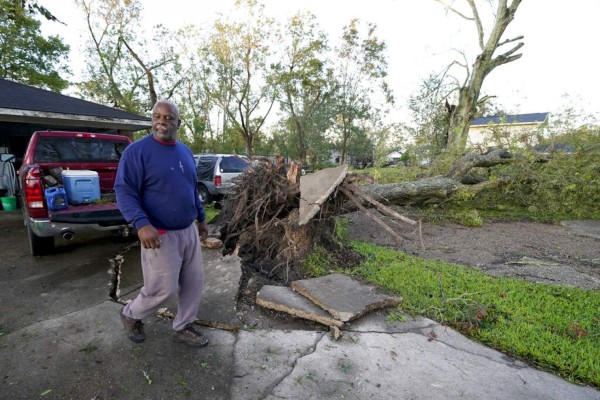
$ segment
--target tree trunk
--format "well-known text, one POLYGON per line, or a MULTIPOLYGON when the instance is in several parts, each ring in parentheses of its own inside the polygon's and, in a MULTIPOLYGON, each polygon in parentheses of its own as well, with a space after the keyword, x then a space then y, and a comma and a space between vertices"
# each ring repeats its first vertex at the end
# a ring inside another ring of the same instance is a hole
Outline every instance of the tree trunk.
POLYGON ((460 190, 466 190, 474 192, 502 184, 500 180, 480 182, 474 185, 468 185, 461 183, 464 177, 472 168, 481 167, 489 167, 500 164, 505 164, 512 161, 512 156, 508 151, 501 149, 495 149, 487 153, 481 154, 469 153, 461 158, 446 175, 426 178, 410 182, 402 182, 387 184, 374 184, 361 186, 362 191, 385 204, 403 205, 414 204, 421 204, 426 202, 446 200, 460 190))
MULTIPOLYGON (((522 39, 522 36, 500 42, 501 38, 507 27, 513 19, 521 0, 512 0, 508 7, 507 0, 499 0, 494 23, 487 41, 484 46, 484 32, 475 3, 469 0, 473 13, 473 20, 477 28, 481 52, 476 59, 464 85, 460 88, 457 108, 452 110, 450 117, 448 143, 446 154, 451 160, 455 160, 464 152, 467 142, 470 124, 477 113, 479 98, 484 80, 491 71, 500 65, 519 59, 522 54, 513 54, 522 47, 524 43, 519 43, 507 52, 494 57, 494 53, 503 45, 522 39)), ((465 16, 448 6, 450 10, 464 17, 465 16)))

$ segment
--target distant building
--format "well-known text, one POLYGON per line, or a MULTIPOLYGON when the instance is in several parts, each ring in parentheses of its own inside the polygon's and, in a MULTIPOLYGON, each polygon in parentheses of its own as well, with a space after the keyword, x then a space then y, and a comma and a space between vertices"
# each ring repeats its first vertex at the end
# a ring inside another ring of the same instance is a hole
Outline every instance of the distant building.
POLYGON ((548 124, 549 112, 537 113, 481 117, 474 120, 470 123, 468 142, 471 146, 478 147, 483 147, 517 145, 522 147, 536 145, 544 135, 548 124))
POLYGON ((386 159, 387 163, 391 164, 395 164, 399 163, 403 155, 403 153, 399 151, 394 151, 386 155, 386 159))

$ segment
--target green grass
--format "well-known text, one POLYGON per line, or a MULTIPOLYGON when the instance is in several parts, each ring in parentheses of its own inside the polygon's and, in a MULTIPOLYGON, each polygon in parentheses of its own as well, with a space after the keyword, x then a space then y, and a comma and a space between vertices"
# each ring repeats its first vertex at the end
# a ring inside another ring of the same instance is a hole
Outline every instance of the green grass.
POLYGON ((215 209, 214 205, 215 203, 210 204, 212 205, 204 205, 204 209, 207 223, 210 223, 212 220, 214 218, 219 214, 220 210, 216 209, 215 209))
POLYGON ((560 286, 530 283, 512 278, 494 278, 474 269, 444 262, 425 260, 393 250, 359 242, 352 242, 354 249, 367 257, 360 267, 351 272, 378 285, 403 298, 401 309, 408 313, 422 315, 454 327, 471 338, 546 370, 552 371, 570 380, 600 387, 600 292, 560 286))

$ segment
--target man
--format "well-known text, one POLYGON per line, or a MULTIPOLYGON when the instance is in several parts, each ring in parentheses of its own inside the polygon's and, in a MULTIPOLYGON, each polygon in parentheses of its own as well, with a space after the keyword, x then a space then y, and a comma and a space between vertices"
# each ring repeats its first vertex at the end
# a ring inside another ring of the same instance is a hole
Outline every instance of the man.
POLYGON ((204 211, 197 191, 196 170, 192 153, 189 148, 177 140, 177 131, 181 123, 177 107, 170 101, 160 100, 154 106, 152 112, 152 133, 128 146, 121 157, 115 182, 115 189, 119 208, 125 217, 137 230, 141 246, 141 257, 144 285, 137 297, 123 308, 121 317, 127 336, 136 343, 142 343, 146 338, 141 320, 151 315, 171 296, 179 296, 177 315, 173 322, 174 340, 196 347, 205 347, 209 340, 192 326, 196 318, 204 282, 204 274, 199 234, 204 241, 208 235, 204 211))

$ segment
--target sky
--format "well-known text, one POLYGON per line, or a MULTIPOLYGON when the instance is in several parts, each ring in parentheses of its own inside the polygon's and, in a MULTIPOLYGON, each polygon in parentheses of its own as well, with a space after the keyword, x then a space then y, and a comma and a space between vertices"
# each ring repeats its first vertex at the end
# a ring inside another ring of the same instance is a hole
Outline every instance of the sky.
MULTIPOLYGON (((591 115, 600 121, 600 78, 595 40, 600 38, 600 24, 596 23, 600 12, 600 0, 523 0, 503 37, 507 39, 523 35, 525 46, 521 49, 522 57, 518 60, 496 68, 484 81, 483 93, 496 96, 496 101, 509 113, 561 112, 567 107, 572 107, 583 115, 591 115)), ((344 26, 354 17, 377 25, 376 35, 387 43, 388 82, 396 98, 396 115, 405 121, 408 117, 407 101, 418 89, 420 83, 431 73, 439 73, 454 60, 462 60, 461 51, 470 56, 470 64, 478 49, 476 29, 472 22, 466 21, 449 12, 438 2, 429 0, 262 0, 267 15, 284 22, 301 9, 311 11, 334 44, 341 34, 344 26)), ((233 8, 234 0, 144 0, 143 23, 149 28, 159 23, 174 28, 190 23, 208 27, 220 15, 228 15, 233 8)), ((71 47, 71 63, 73 72, 77 75, 83 67, 84 58, 83 47, 88 34, 85 28, 83 16, 70 0, 41 0, 42 4, 68 26, 44 21, 42 27, 44 33, 60 35, 71 47)), ((493 8, 483 7, 480 13, 483 19, 492 12, 493 8)), ((446 3, 465 4, 463 0, 447 0, 446 3)))

